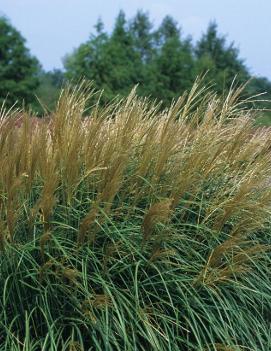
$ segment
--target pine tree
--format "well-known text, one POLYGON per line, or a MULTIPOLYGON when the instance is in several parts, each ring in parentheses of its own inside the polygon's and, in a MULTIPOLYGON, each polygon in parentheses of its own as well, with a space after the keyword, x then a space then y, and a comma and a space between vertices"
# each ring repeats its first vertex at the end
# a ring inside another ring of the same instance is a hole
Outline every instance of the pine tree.
POLYGON ((66 69, 66 77, 69 79, 73 79, 77 80, 82 78, 86 78, 90 80, 94 80, 97 86, 97 87, 101 88, 104 83, 105 79, 106 67, 104 59, 105 48, 108 42, 108 35, 104 31, 104 27, 103 22, 99 19, 95 26, 96 32, 95 34, 91 34, 89 40, 85 43, 81 44, 72 54, 68 55, 64 58, 64 66, 66 69))
POLYGON ((180 29, 175 21, 171 17, 167 16, 164 19, 156 34, 157 53, 153 63, 153 70, 155 78, 154 91, 152 91, 152 95, 160 100, 161 98, 168 105, 172 99, 177 97, 187 89, 189 89, 193 83, 194 77, 194 61, 191 40, 188 38, 182 38, 180 29))
POLYGON ((133 44, 135 49, 139 54, 140 58, 143 63, 149 63, 152 59, 154 51, 154 35, 152 31, 153 27, 152 23, 150 21, 148 14, 142 11, 138 11, 136 15, 130 23, 129 28, 130 33, 133 38, 133 44))
POLYGON ((140 56, 134 46, 134 42, 126 20, 124 12, 120 11, 120 12, 116 19, 113 31, 108 43, 106 54, 107 65, 109 69, 107 84, 111 87, 112 97, 116 94, 125 95, 133 86, 139 82, 141 65, 140 56))
POLYGON ((133 39, 127 25, 125 14, 121 11, 116 19, 113 31, 110 36, 105 33, 103 29, 103 25, 100 20, 96 26, 96 34, 91 36, 89 40, 85 43, 80 45, 72 54, 67 56, 64 61, 64 65, 66 69, 66 75, 68 79, 80 78, 84 77, 94 81, 97 88, 104 90, 104 100, 112 99, 117 94, 126 95, 133 86, 138 83, 138 70, 140 66, 140 57, 133 46, 133 39))
POLYGON ((154 73, 152 69, 152 65, 156 52, 154 37, 153 26, 151 22, 147 13, 142 11, 138 11, 135 17, 130 21, 129 30, 130 34, 132 38, 133 45, 135 52, 139 55, 139 60, 137 67, 137 79, 139 84, 137 92, 144 96, 148 95, 155 90, 153 86, 154 83, 153 78, 154 73))
POLYGON ((236 76, 238 82, 243 83, 249 79, 249 73, 245 65, 243 60, 239 58, 239 50, 234 45, 234 43, 227 44, 226 37, 218 33, 217 25, 215 22, 211 22, 208 27, 206 32, 198 42, 195 49, 195 53, 198 60, 197 63, 197 68, 198 74, 208 70, 209 72, 207 79, 212 79, 216 84, 216 88, 221 94, 225 89, 229 89, 235 76, 236 76))

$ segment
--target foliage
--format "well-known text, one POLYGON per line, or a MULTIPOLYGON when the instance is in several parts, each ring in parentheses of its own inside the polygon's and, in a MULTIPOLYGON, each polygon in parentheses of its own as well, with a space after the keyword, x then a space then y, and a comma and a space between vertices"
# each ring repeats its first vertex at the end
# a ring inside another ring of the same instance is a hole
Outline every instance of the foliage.
MULTIPOLYGON (((1 81, 0 96, 0 104, 7 98, 6 106, 11 106, 17 99, 20 105, 29 103, 36 113, 43 114, 45 110, 54 110, 62 82, 66 79, 76 82, 83 77, 95 82, 95 87, 104 91, 101 97, 101 103, 106 104, 117 95, 121 98, 127 96, 133 86, 138 85, 137 91, 140 96, 148 96, 162 102, 162 106, 169 106, 172 100, 191 88, 194 78, 207 72, 206 83, 212 81, 218 93, 223 94, 231 87, 234 78, 240 85, 251 78, 253 79, 243 92, 244 97, 255 95, 268 92, 261 100, 270 100, 271 92, 271 83, 265 78, 252 76, 245 64, 244 60, 240 59, 238 50, 233 43, 228 44, 225 36, 219 34, 217 24, 212 22, 195 46, 190 37, 184 36, 180 27, 172 17, 166 16, 158 28, 154 28, 148 13, 139 10, 134 17, 127 21, 124 11, 120 11, 111 33, 106 32, 101 18, 96 25, 96 32, 90 35, 89 39, 64 58, 65 71, 57 70, 46 72, 40 68, 36 59, 31 56, 20 33, 12 27, 5 18, 0 18, 0 77, 1 81)), ((263 101, 255 103, 256 108, 265 110, 270 109, 270 103, 263 101)), ((262 121, 271 114, 266 110, 262 121)))
POLYGON ((80 86, 62 91, 57 107, 50 120, 33 124, 33 119, 27 115, 1 111, 0 178, 1 195, 0 212, 0 350, 64 350, 106 350, 239 351, 243 350, 266 351, 270 349, 270 310, 271 306, 270 281, 270 173, 271 169, 270 140, 268 133, 255 129, 249 112, 238 98, 242 89, 231 90, 224 100, 209 90, 203 89, 197 80, 188 95, 182 96, 163 112, 159 106, 137 97, 134 90, 124 99, 106 106, 100 106, 99 97, 91 87, 82 82, 80 86), (84 118, 84 110, 89 98, 93 100, 96 95, 98 101, 84 118), (23 118, 22 126, 17 128, 19 118, 23 118))
MULTIPOLYGON (((218 93, 223 94, 231 87, 234 77, 239 84, 243 84, 252 77, 244 61, 239 56, 239 51, 233 43, 228 44, 225 36, 219 34, 216 22, 211 22, 206 31, 194 47, 190 38, 182 35, 181 30, 175 20, 171 16, 166 16, 158 28, 154 29, 148 14, 140 11, 127 23, 124 12, 120 12, 116 20, 115 25, 111 34, 104 32, 103 25, 100 19, 96 27, 96 34, 91 36, 87 42, 82 44, 72 53, 66 56, 64 63, 66 76, 70 79, 78 79, 85 77, 94 81, 98 89, 104 89, 103 101, 108 101, 117 94, 126 97, 132 86, 139 84, 138 95, 148 96, 164 101, 164 106, 169 106, 172 100, 185 91, 190 89, 196 76, 208 72, 206 82, 212 81, 218 93)), ((266 90, 270 97, 271 91, 270 83, 267 79, 255 78, 243 92, 244 96, 259 94, 266 90)), ((257 104, 257 107, 270 107, 265 103, 257 104)))
POLYGON ((18 101, 20 105, 23 103, 28 104, 35 100, 34 92, 38 85, 38 78, 37 76, 39 68, 38 61, 30 55, 29 51, 25 46, 25 40, 21 35, 9 22, 6 18, 0 16, 0 79, 1 83, 0 88, 0 105, 6 100, 6 106, 11 106, 18 101))
POLYGON ((84 44, 80 45, 78 49, 75 50, 73 54, 68 56, 64 59, 64 63, 67 71, 66 75, 68 79, 75 79, 79 77, 84 77, 90 80, 95 80, 97 86, 101 86, 105 81, 107 74, 107 63, 104 59, 105 55, 104 49, 108 39, 107 34, 103 30, 103 23, 99 20, 96 26, 97 35, 91 35, 89 41, 84 44))
POLYGON ((233 77, 237 75, 238 81, 242 83, 246 82, 250 76, 248 70, 243 61, 239 57, 238 49, 233 44, 227 45, 225 36, 219 35, 216 22, 211 22, 208 27, 206 32, 196 45, 195 52, 198 59, 198 70, 200 73, 203 71, 209 70, 214 82, 216 83, 216 90, 221 93, 225 90, 227 91, 230 87, 232 83, 233 77))
POLYGON ((190 88, 195 77, 191 39, 182 39, 177 24, 171 17, 167 16, 158 29, 154 31, 151 23, 146 13, 139 11, 133 19, 128 23, 123 12, 118 13, 113 31, 110 36, 103 31, 103 25, 100 19, 96 26, 97 34, 91 36, 87 43, 81 45, 71 55, 67 55, 64 61, 66 76, 70 79, 85 77, 94 81, 97 87, 104 90, 104 99, 108 101, 117 94, 121 96, 126 96, 128 92, 135 84, 139 84, 138 93, 145 96, 149 95, 160 100, 163 99, 166 104, 170 103, 172 99, 185 90, 190 88))
POLYGON ((156 34, 157 43, 158 45, 156 55, 153 60, 153 65, 154 75, 153 84, 150 91, 151 95, 159 100, 164 100, 165 104, 169 105, 173 99, 179 94, 192 87, 195 76, 193 53, 191 41, 188 39, 181 40, 180 30, 176 22, 171 17, 166 16, 156 34))
POLYGON ((37 99, 36 104, 32 104, 35 110, 40 113, 44 113, 44 109, 50 111, 51 111, 55 108, 60 92, 65 80, 64 75, 62 71, 58 69, 53 69, 55 70, 46 72, 41 70, 39 74, 39 86, 36 91, 37 99))

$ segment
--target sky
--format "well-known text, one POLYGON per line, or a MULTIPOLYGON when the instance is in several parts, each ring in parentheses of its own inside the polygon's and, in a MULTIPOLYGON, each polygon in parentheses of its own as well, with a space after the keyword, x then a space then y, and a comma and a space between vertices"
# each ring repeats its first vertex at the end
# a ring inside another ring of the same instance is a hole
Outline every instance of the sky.
POLYGON ((63 67, 62 62, 65 55, 70 52, 88 39, 90 33, 94 31, 93 27, 99 17, 103 20, 107 31, 111 30, 118 12, 122 9, 126 14, 128 19, 134 16, 139 8, 148 12, 154 25, 157 26, 166 15, 171 15, 177 20, 182 29, 184 35, 192 35, 194 41, 198 40, 207 27, 210 21, 216 20, 220 32, 227 35, 229 43, 233 41, 240 51, 240 57, 244 59, 252 74, 256 75, 265 76, 271 80, 271 0, 135 0, 20 0, 0 0, 0 15, 5 15, 24 37, 32 54, 36 56, 46 70, 63 67))

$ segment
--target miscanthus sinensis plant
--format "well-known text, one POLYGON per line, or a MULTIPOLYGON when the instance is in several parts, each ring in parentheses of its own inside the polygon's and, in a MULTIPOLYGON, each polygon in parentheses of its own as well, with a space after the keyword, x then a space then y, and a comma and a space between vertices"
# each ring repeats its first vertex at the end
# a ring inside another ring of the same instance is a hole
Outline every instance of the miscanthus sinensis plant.
POLYGON ((33 124, 33 118, 26 112, 1 110, 0 134, 0 350, 29 351, 51 350, 76 351, 82 350, 119 351, 127 350, 212 351, 271 350, 270 212, 271 140, 268 133, 254 129, 253 112, 245 108, 248 102, 239 100, 241 89, 233 89, 222 99, 196 82, 191 91, 182 96, 164 111, 158 105, 137 97, 134 90, 126 99, 115 101, 106 106, 99 106, 99 95, 84 83, 63 90, 55 112, 51 113, 50 121, 33 124), (86 103, 96 98, 97 102, 86 112, 86 103), (22 120, 18 128, 18 117, 22 120))

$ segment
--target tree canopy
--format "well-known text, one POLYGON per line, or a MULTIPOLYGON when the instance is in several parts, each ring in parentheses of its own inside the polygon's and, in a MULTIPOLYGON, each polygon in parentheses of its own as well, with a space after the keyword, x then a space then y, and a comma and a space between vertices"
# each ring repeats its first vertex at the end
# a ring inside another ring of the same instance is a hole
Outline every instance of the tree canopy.
MULTIPOLYGON (((62 83, 65 79, 76 81, 84 77, 94 82, 97 89, 104 90, 102 101, 106 102, 116 96, 126 96, 134 86, 138 85, 137 91, 139 95, 146 96, 163 101, 164 106, 169 105, 173 99, 190 89, 196 77, 201 74, 208 72, 205 79, 213 83, 217 92, 221 94, 229 89, 234 79, 241 84, 249 80, 252 76, 244 60, 240 57, 238 48, 223 35, 219 33, 217 23, 211 22, 206 31, 195 44, 191 38, 184 35, 181 26, 170 16, 166 16, 159 26, 154 26, 148 13, 141 10, 131 19, 127 19, 123 10, 118 14, 111 32, 106 31, 101 18, 97 21, 94 32, 90 34, 89 38, 72 52, 66 55, 63 61, 65 70, 44 71, 26 47, 24 38, 9 22, 6 18, 0 16, 0 104, 6 99, 9 106, 18 100, 27 104, 31 103, 37 110, 41 111, 41 107, 35 102, 35 93, 39 98, 44 106, 52 110, 57 99, 62 83)), ((266 98, 271 98, 271 83, 267 78, 255 77, 247 87, 245 93, 251 95, 267 92, 266 98)), ((268 104, 262 103, 257 106, 265 108, 268 104)))
POLYGON ((195 48, 195 53, 197 60, 198 72, 209 70, 210 76, 215 82, 217 91, 221 92, 225 89, 229 89, 233 79, 236 75, 239 82, 243 83, 250 78, 249 72, 243 60, 239 56, 239 50, 234 45, 234 43, 227 44, 226 37, 218 33, 217 23, 211 22, 208 27, 206 33, 204 33, 198 42, 195 48))
MULTIPOLYGON (((215 22, 211 22, 206 31, 194 46, 191 38, 183 36, 181 29, 172 17, 166 16, 159 27, 155 29, 147 13, 140 11, 129 22, 126 18, 122 10, 116 18, 114 27, 111 33, 106 33, 100 18, 96 26, 96 33, 91 35, 89 39, 70 54, 64 59, 65 74, 68 79, 85 77, 95 82, 97 88, 104 90, 105 100, 119 94, 124 97, 134 84, 139 84, 138 93, 162 100, 168 105, 171 100, 190 88, 197 75, 208 72, 206 79, 213 83, 217 92, 222 93, 230 87, 234 79, 241 84, 250 79, 251 75, 244 61, 239 55, 239 51, 233 42, 228 43, 226 37, 218 32, 218 27, 215 22)), ((264 88, 271 92, 270 83, 266 78, 257 77, 246 91, 252 94, 258 94, 264 88)))
POLYGON ((39 65, 37 59, 32 56, 25 45, 25 40, 21 35, 9 22, 5 17, 0 17, 0 97, 0 104, 2 104, 5 99, 7 106, 11 106, 17 101, 23 102, 26 104, 33 102, 35 98, 34 93, 38 85, 38 77, 39 65))

